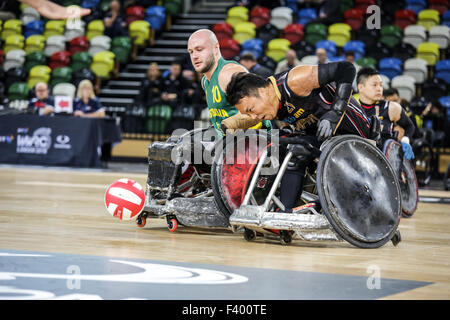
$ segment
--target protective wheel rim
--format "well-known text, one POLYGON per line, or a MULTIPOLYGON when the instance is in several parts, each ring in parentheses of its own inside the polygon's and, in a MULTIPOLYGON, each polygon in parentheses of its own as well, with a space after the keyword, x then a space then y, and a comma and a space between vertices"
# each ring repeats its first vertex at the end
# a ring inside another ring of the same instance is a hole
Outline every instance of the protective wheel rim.
POLYGON ((359 137, 347 135, 331 138, 324 147, 319 162, 317 173, 317 179, 319 198, 325 214, 336 232, 346 240, 355 245, 363 247, 377 247, 389 241, 398 226, 401 213, 401 201, 399 185, 392 168, 382 153, 367 141, 359 137))

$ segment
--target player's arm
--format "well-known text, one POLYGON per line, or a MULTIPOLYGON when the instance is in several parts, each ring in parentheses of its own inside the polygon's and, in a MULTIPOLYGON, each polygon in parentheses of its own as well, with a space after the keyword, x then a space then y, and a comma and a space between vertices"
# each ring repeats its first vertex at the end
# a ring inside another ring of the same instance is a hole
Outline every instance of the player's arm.
POLYGON ((67 8, 47 0, 19 0, 19 1, 32 7, 38 11, 40 15, 50 19, 75 19, 80 17, 85 16, 91 13, 91 9, 82 8, 71 10, 67 8))
POLYGON ((352 93, 352 84, 356 74, 356 70, 352 63, 345 61, 341 61, 313 66, 299 66, 295 68, 289 73, 288 80, 289 87, 297 94, 301 96, 306 96, 310 94, 312 90, 333 82, 336 84, 336 90, 333 102, 331 106, 331 110, 323 115, 319 122, 317 133, 318 141, 323 141, 332 135, 336 130, 345 112, 352 93))
POLYGON ((414 158, 414 154, 410 142, 410 138, 411 140, 415 130, 414 125, 410 119, 406 114, 405 110, 401 106, 401 105, 395 102, 391 101, 389 104, 389 116, 390 120, 404 129, 405 134, 400 140, 405 157, 408 161, 414 158))
POLYGON ((412 139, 413 133, 414 135, 415 128, 413 123, 404 110, 401 105, 396 102, 392 101, 389 104, 389 116, 390 120, 404 129, 405 133, 406 136, 410 139, 412 139))
MULTIPOLYGON (((247 129, 261 122, 260 120, 251 118, 250 116, 241 114, 239 111, 238 113, 226 119, 222 120, 221 126, 223 127, 222 129, 224 132, 228 129, 247 129)), ((218 78, 219 85, 222 91, 225 92, 233 74, 241 72, 248 72, 246 68, 241 65, 231 63, 224 66, 220 72, 218 78)))

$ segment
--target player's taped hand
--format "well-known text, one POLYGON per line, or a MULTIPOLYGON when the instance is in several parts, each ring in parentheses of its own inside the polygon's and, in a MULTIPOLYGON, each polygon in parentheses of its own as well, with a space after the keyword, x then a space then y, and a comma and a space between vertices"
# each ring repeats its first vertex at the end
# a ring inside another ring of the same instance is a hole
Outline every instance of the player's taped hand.
POLYGON ((321 118, 320 118, 316 135, 317 139, 321 142, 331 137, 341 117, 338 113, 333 110, 326 112, 321 118))
POLYGON ((410 144, 406 142, 401 142, 402 149, 404 153, 405 158, 408 160, 414 159, 414 153, 410 144))

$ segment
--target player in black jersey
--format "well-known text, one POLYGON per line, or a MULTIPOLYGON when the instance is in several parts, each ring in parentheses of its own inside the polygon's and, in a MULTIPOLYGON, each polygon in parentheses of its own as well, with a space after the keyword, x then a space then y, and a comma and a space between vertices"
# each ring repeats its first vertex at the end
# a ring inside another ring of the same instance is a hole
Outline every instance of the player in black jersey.
MULTIPOLYGON (((335 134, 355 134, 365 138, 372 138, 376 131, 375 126, 371 126, 372 121, 364 112, 358 102, 352 96, 352 84, 356 72, 352 63, 345 61, 309 66, 299 66, 266 79, 252 73, 238 73, 233 76, 226 90, 227 99, 230 104, 235 105, 242 114, 246 114, 256 119, 265 120, 277 119, 287 125, 303 131, 310 137, 312 144, 319 146, 321 142, 335 134)), ((286 208, 293 208, 302 191, 306 165, 313 159, 297 158, 290 162, 281 184, 281 200, 286 208)))
POLYGON ((377 70, 370 68, 363 68, 358 72, 357 79, 357 85, 360 96, 359 101, 368 116, 376 116, 380 119, 381 127, 381 136, 382 140, 393 139, 395 131, 398 131, 398 140, 402 145, 402 149, 407 160, 414 159, 414 154, 410 142, 414 134, 415 128, 413 123, 404 110, 401 105, 396 102, 392 101, 383 100, 383 86, 382 79, 377 70))

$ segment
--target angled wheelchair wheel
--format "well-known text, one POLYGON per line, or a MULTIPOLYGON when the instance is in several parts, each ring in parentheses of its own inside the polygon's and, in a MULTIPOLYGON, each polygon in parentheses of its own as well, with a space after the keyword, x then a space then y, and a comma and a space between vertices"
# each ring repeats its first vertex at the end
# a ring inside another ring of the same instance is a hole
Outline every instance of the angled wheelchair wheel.
POLYGON ((378 248, 393 238, 398 227, 402 213, 400 187, 394 171, 392 167, 382 152, 365 139, 352 135, 336 136, 323 144, 317 168, 316 177, 317 189, 323 212, 332 226, 334 231, 345 240, 354 245, 361 248, 378 248))
POLYGON ((402 151, 401 144, 394 140, 390 139, 384 143, 383 152, 393 168, 400 185, 402 201, 402 217, 411 217, 417 209, 418 201, 418 184, 414 168, 412 161, 406 160, 402 151))
MULTIPOLYGON (((214 159, 211 170, 211 183, 214 197, 219 208, 224 215, 229 216, 241 205, 259 159, 263 153, 264 149, 269 147, 266 134, 259 134, 257 130, 247 130, 245 133, 234 136, 230 135, 223 140, 223 146, 222 150, 217 150, 214 159)), ((255 189, 251 200, 253 204, 263 204, 275 178, 275 174, 272 175, 259 175, 255 189)))

